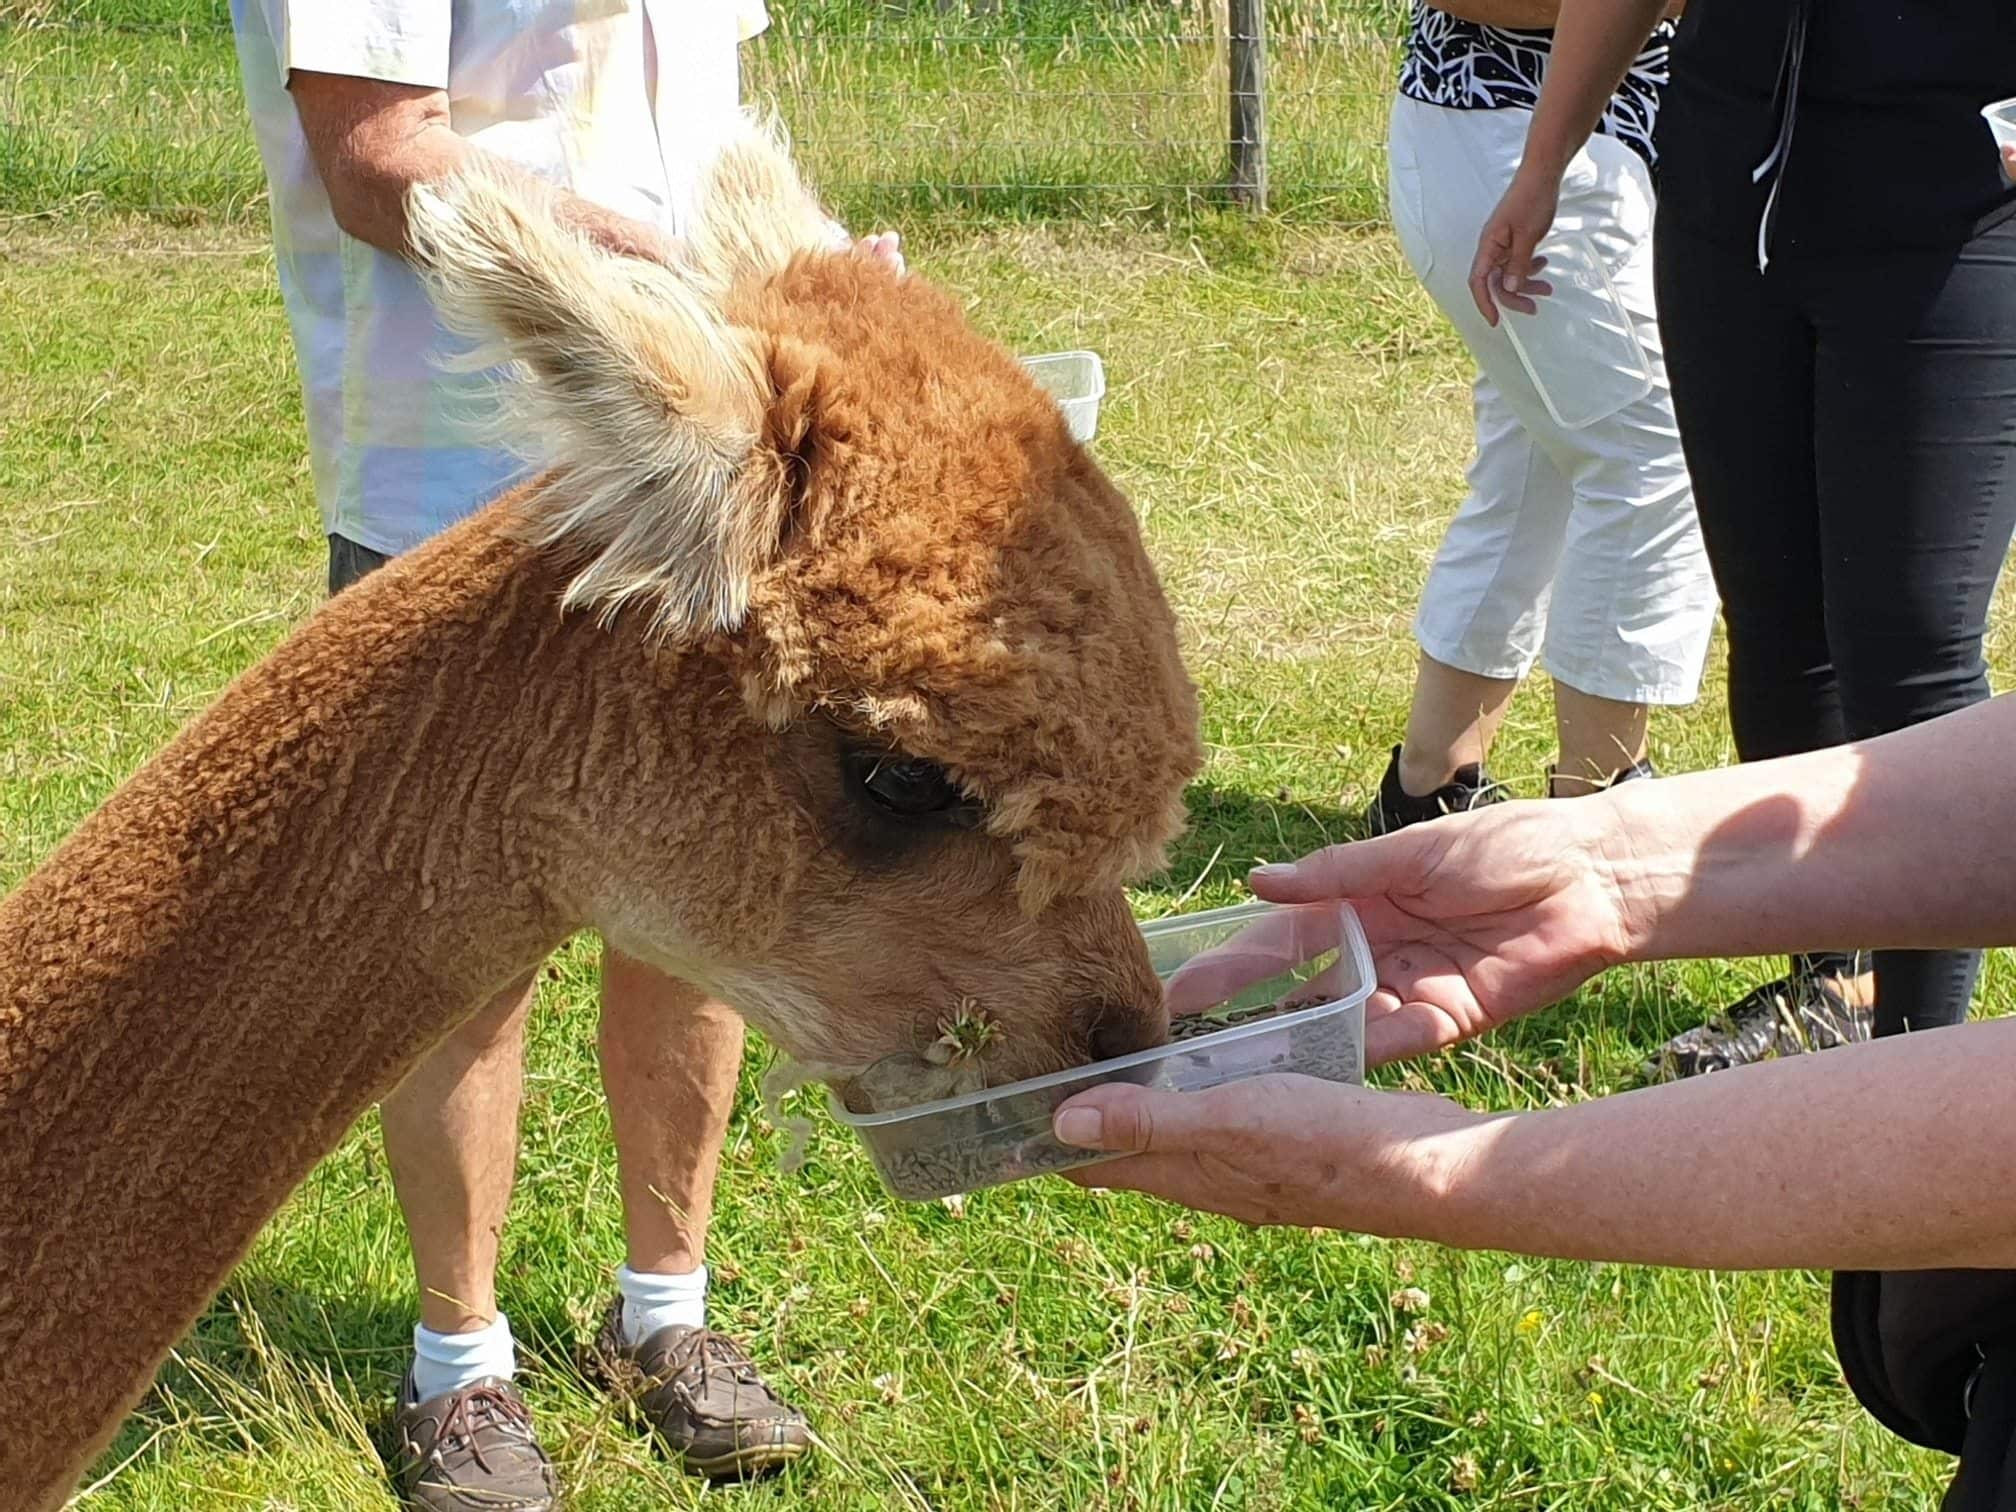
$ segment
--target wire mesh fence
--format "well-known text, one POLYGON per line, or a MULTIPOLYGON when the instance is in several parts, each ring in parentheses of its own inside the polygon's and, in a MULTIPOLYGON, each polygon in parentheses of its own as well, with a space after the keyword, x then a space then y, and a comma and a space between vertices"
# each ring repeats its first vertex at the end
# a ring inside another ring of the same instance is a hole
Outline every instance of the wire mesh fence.
MULTIPOLYGON (((1237 51, 1260 40, 1233 33, 1226 0, 770 0, 771 27, 743 49, 745 95, 781 115, 810 174, 843 213, 864 218, 953 211, 1024 217, 1184 213, 1228 202, 1235 146, 1230 94, 1237 51)), ((243 112, 226 0, 0 0, 0 213, 19 217, 98 207, 193 219, 259 215, 264 185, 243 112)), ((1248 0, 1233 11, 1259 15, 1264 36, 1265 83, 1264 124, 1269 207, 1278 213, 1357 225, 1383 217, 1383 120, 1405 0, 1248 0)))

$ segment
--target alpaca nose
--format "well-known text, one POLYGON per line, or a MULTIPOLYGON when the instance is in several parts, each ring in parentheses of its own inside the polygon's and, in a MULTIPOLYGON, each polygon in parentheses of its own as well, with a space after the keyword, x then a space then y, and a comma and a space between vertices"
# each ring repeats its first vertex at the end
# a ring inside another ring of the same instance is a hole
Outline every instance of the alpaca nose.
POLYGON ((1163 1044, 1167 1037, 1167 1016, 1158 1003, 1152 1011, 1141 1005, 1102 1003, 1093 1005, 1086 1015, 1090 1027, 1086 1037, 1089 1051, 1095 1060, 1107 1060, 1163 1044))

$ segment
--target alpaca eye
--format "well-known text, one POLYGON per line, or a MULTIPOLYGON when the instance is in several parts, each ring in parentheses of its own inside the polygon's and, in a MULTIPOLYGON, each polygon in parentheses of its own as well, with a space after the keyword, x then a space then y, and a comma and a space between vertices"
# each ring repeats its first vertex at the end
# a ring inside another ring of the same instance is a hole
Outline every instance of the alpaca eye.
POLYGON ((892 814, 907 818, 960 815, 970 808, 970 802, 940 765, 926 760, 887 754, 855 757, 855 781, 873 804, 892 814))

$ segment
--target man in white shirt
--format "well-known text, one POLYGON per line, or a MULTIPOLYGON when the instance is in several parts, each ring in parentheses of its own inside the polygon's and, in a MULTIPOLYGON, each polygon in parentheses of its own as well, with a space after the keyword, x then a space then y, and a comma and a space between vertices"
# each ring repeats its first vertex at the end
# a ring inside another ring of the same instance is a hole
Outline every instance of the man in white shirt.
MULTIPOLYGON (((330 544, 331 593, 483 505, 516 477, 520 464, 480 437, 494 375, 454 373, 440 359, 456 350, 405 255, 405 191, 475 162, 556 185, 559 213, 599 243, 630 256, 673 257, 698 169, 739 109, 737 45, 767 23, 759 0, 232 0, 246 94, 270 188, 278 271, 302 375, 314 481, 330 544)), ((694 990, 604 948, 599 1052, 618 1153, 628 1252, 597 1350, 686 1468, 710 1476, 755 1474, 795 1459, 810 1445, 805 1418, 765 1383, 738 1344, 706 1328, 704 1245, 719 1154, 742 1054, 741 1020, 694 990)), ((398 1411, 401 1490, 421 1507, 543 1509, 553 1505, 556 1480, 512 1380, 515 1361, 508 1321, 496 1306, 494 1271, 515 1168, 525 1018, 534 994, 530 978, 505 991, 421 1065, 382 1105, 386 1150, 412 1242, 422 1313, 398 1411)), ((861 246, 900 262, 891 236, 861 246)))

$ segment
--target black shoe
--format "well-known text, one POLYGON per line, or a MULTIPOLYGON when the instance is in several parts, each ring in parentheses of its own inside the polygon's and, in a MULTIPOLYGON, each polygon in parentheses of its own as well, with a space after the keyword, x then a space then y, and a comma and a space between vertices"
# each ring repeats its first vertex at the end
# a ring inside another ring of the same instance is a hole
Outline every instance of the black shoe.
POLYGON ((1713 1072, 1770 1059, 1870 1040, 1873 1030, 1873 1009, 1848 1004, 1834 974, 1806 969, 1762 985, 1708 1022, 1672 1038, 1643 1069, 1646 1080, 1668 1080, 1713 1072))
POLYGON ((1387 834, 1412 825, 1499 801, 1503 795, 1498 785, 1492 782, 1480 764, 1470 764, 1457 769, 1450 782, 1427 795, 1418 797, 1404 792, 1399 775, 1400 746, 1395 746, 1377 795, 1364 814, 1369 832, 1375 836, 1387 834))

